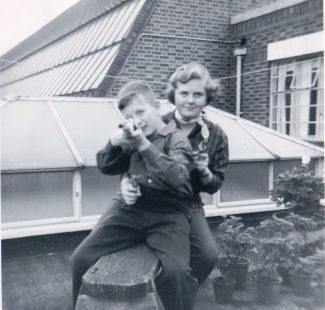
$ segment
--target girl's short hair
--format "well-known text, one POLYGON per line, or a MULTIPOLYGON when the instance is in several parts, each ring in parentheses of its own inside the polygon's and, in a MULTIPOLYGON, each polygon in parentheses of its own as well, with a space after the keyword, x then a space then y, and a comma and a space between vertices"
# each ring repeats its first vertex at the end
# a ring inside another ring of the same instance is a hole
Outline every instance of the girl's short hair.
POLYGON ((128 105, 131 99, 138 95, 141 95, 147 98, 149 102, 153 104, 154 106, 156 99, 156 97, 153 91, 150 86, 146 83, 142 81, 132 81, 123 86, 120 90, 117 97, 118 109, 122 110, 128 105))
POLYGON ((175 102, 175 91, 177 88, 177 83, 186 83, 193 79, 199 79, 205 82, 205 87, 207 94, 207 104, 209 104, 216 98, 219 85, 218 81, 212 79, 209 72, 206 67, 198 63, 190 63, 184 65, 180 67, 173 73, 169 79, 168 84, 166 91, 166 95, 169 101, 174 104, 175 102))

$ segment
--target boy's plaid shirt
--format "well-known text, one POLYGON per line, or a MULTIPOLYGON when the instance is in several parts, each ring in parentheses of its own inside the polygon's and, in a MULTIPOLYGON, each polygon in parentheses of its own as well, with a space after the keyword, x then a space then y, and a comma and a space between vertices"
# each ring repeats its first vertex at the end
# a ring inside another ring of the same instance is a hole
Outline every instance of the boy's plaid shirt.
POLYGON ((97 164, 100 171, 105 174, 111 175, 122 174, 127 172, 133 175, 141 176, 138 181, 140 186, 157 190, 173 195, 175 197, 181 197, 186 198, 193 197, 193 193, 191 184, 189 171, 193 165, 192 152, 190 144, 181 130, 177 128, 176 122, 171 120, 163 130, 157 133, 149 139, 151 143, 150 147, 141 152, 135 151, 131 151, 127 145, 119 146, 112 146, 109 141, 105 148, 97 153, 97 164))

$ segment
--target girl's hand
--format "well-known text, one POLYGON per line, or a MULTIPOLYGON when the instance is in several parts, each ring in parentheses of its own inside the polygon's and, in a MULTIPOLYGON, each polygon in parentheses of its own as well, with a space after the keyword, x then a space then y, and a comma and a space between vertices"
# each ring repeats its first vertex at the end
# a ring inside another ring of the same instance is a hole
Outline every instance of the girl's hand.
POLYGON ((194 162, 201 175, 202 174, 203 174, 207 171, 209 162, 209 158, 207 153, 198 153, 193 156, 194 162))

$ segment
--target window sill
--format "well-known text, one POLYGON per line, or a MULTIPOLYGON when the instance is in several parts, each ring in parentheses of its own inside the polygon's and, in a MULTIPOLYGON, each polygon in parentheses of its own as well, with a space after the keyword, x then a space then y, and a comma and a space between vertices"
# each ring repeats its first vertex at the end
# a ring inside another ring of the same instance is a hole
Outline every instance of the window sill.
POLYGON ((11 226, 11 223, 6 224, 6 227, 2 227, 1 236, 1 240, 32 236, 61 233, 79 231, 86 230, 90 230, 93 228, 100 216, 91 216, 85 217, 78 221, 63 222, 51 223, 46 224, 45 222, 39 223, 37 221, 23 222, 17 223, 11 226))
MULTIPOLYGON (((79 221, 72 218, 49 220, 8 223, 2 226, 1 239, 9 239, 41 235, 61 233, 78 231, 91 230, 98 220, 100 216, 90 216, 84 217, 79 221)), ((264 212, 285 209, 277 206, 274 202, 267 202, 261 203, 255 202, 255 204, 250 201, 246 201, 246 205, 243 201, 239 206, 239 202, 231 206, 228 205, 220 207, 216 207, 215 205, 205 205, 204 208, 206 217, 220 216, 238 214, 247 213, 264 212)))
POLYGON ((277 203, 272 202, 268 202, 266 203, 253 205, 251 204, 243 204, 239 206, 233 206, 217 207, 213 205, 208 205, 204 206, 205 213, 206 217, 221 216, 239 214, 248 213, 265 212, 270 211, 283 210, 284 208, 285 207, 280 207, 275 204, 277 203))

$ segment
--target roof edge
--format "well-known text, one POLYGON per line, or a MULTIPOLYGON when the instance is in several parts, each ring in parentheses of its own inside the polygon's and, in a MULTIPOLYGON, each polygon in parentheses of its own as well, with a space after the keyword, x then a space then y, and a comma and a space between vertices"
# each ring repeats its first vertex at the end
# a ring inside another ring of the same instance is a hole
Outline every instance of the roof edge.
POLYGON ((105 77, 98 87, 105 97, 109 95, 115 84, 117 79, 111 76, 118 76, 122 71, 124 67, 131 55, 138 42, 139 37, 145 26, 147 22, 151 16, 158 0, 146 0, 143 6, 135 20, 127 36, 121 44, 120 48, 117 55, 114 60, 109 69, 106 73, 105 77))
POLYGON ((237 24, 245 21, 265 15, 285 8, 293 6, 300 3, 308 1, 309 0, 281 0, 262 7, 251 10, 231 17, 231 25, 237 24))

